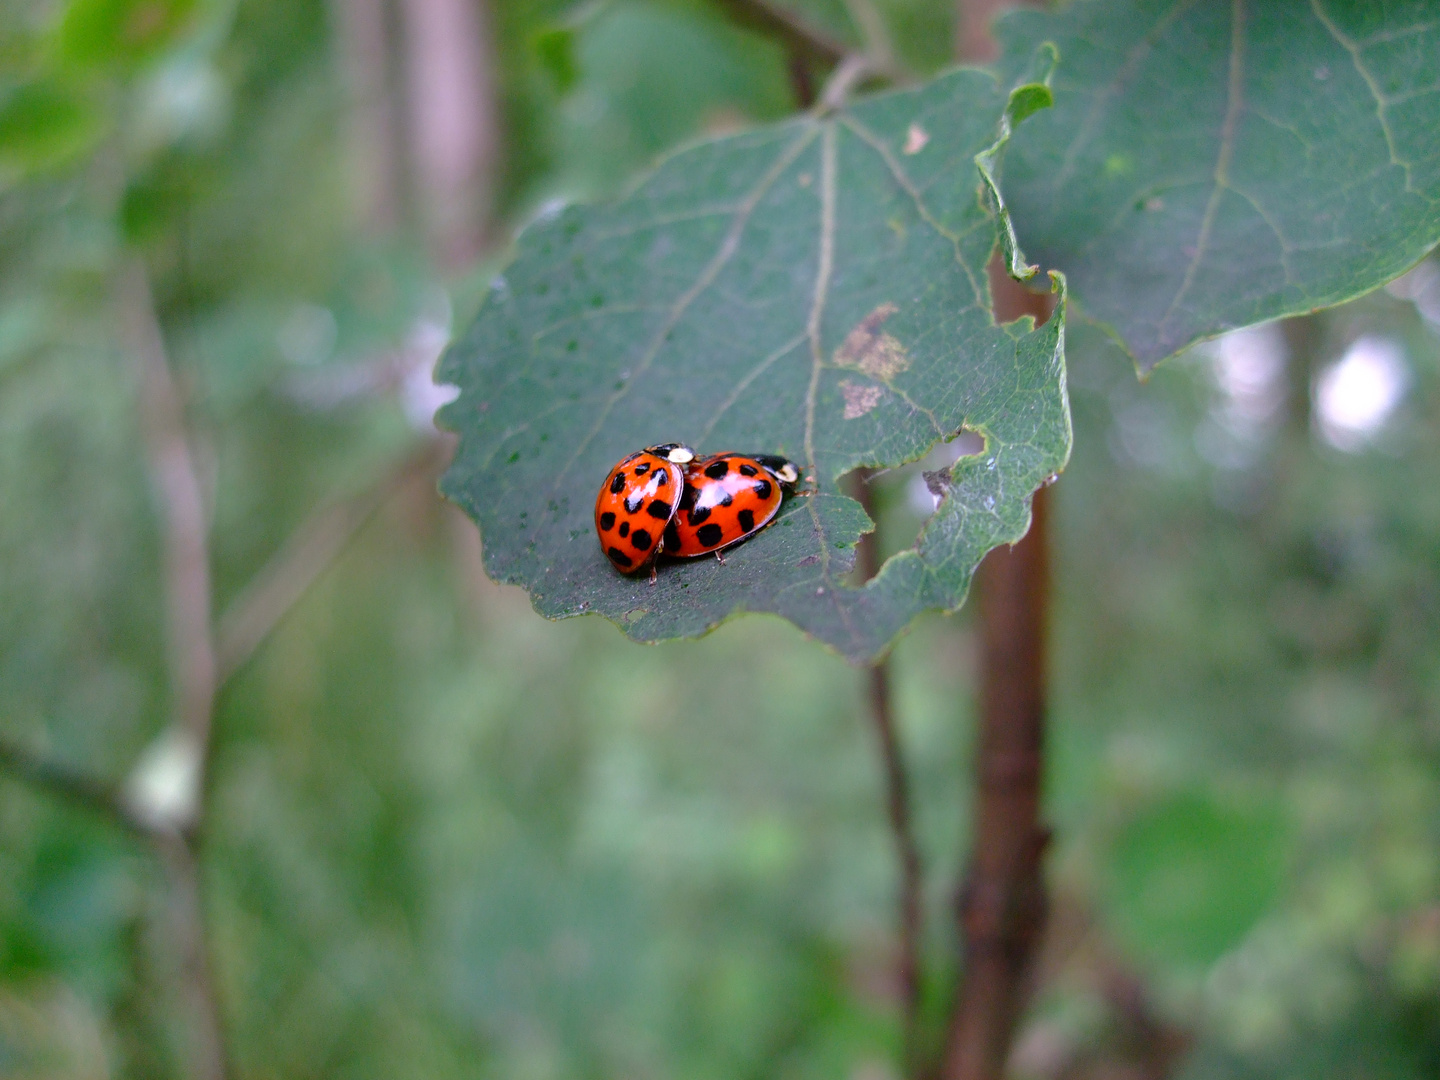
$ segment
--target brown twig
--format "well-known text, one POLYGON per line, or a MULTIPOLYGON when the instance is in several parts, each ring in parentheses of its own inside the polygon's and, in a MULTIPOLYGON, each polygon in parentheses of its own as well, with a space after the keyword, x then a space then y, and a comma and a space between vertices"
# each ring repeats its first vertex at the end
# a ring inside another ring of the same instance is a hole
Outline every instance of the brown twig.
POLYGON ((189 1057, 191 1075, 199 1080, 226 1080, 229 1070, 218 997, 210 973, 197 862, 192 839, 203 816, 204 768, 208 757, 218 670, 212 635, 207 513, 190 443, 182 399, 173 377, 145 266, 137 260, 128 265, 121 283, 122 315, 140 372, 140 412, 151 477, 160 505, 167 618, 166 629, 174 704, 174 729, 185 754, 194 756, 193 785, 173 808, 148 807, 130 799, 131 811, 147 824, 167 871, 175 913, 168 922, 181 964, 184 997, 191 1013, 189 1057))
POLYGON ((829 66, 837 64, 851 50, 845 43, 814 26, 800 16, 766 0, 716 0, 718 5, 732 21, 778 42, 789 55, 802 58, 805 62, 829 66))
POLYGON ((156 834, 156 843, 169 883, 171 912, 166 925, 176 945, 180 967, 178 982, 183 989, 182 1009, 189 1014, 188 1033, 190 1069, 193 1080, 226 1080, 230 1072, 217 991, 211 966, 205 929, 199 865, 191 843, 185 836, 172 832, 156 834))
POLYGON ((973 848, 966 882, 957 903, 957 919, 963 940, 963 971, 947 1026, 940 1074, 943 1080, 997 1080, 1002 1075, 1018 1017, 1024 1004, 1031 961, 1045 923, 1045 905, 1041 860, 1049 836, 1039 823, 1045 686, 1045 625, 1048 601, 1047 488, 1035 493, 1030 532, 1012 547, 993 550, 977 572, 982 643, 981 719, 977 753, 973 848))
POLYGON ((488 239, 497 186, 500 145, 499 119, 495 91, 496 72, 486 6, 476 0, 400 0, 411 145, 419 196, 432 250, 440 264, 451 271, 465 268, 479 255, 488 239))
POLYGON ((899 940, 898 979, 901 989, 904 1013, 903 1060, 907 1077, 917 1075, 920 1060, 919 1033, 921 990, 920 942, 923 925, 923 872, 911 818, 909 785, 892 711, 888 660, 882 660, 868 668, 870 708, 885 768, 886 788, 886 808, 900 870, 898 906, 899 940))
POLYGON ((785 50, 792 88, 801 107, 809 110, 816 104, 815 69, 829 70, 826 87, 819 96, 822 112, 838 108, 851 88, 861 81, 877 77, 891 83, 912 83, 915 77, 897 60, 883 19, 871 0, 847 0, 846 9, 865 43, 858 49, 814 26, 801 16, 767 0, 715 0, 735 23, 773 39, 785 50))
POLYGON ((20 780, 47 791, 95 813, 134 835, 149 838, 151 830, 133 814, 117 788, 71 767, 48 761, 7 740, 0 740, 0 769, 20 780))
POLYGON ((400 222, 402 175, 394 85, 394 62, 389 43, 386 0, 331 0, 330 6, 337 32, 341 64, 351 101, 348 119, 351 142, 351 161, 362 222, 367 229, 383 234, 392 231, 400 222))
MULTIPOLYGON (((893 713, 888 657, 867 667, 868 701, 884 768, 886 791, 886 810, 900 871, 897 905, 898 939, 897 979, 902 997, 903 1021, 903 1059, 906 1076, 916 1076, 920 1066, 919 1028, 921 992, 920 940, 923 927, 923 869, 913 825, 908 776, 893 713)), ((863 535, 857 549, 857 577, 866 581, 874 577, 880 565, 876 532, 863 535)), ((853 491, 873 522, 878 520, 869 483, 871 471, 862 469, 855 474, 853 491)))
POLYGON ((145 268, 137 261, 128 266, 122 281, 124 317, 140 372, 141 427, 147 450, 151 480, 161 507, 167 644, 176 724, 186 733, 203 759, 209 740, 217 671, 212 636, 207 512, 187 432, 183 405, 172 375, 145 268))

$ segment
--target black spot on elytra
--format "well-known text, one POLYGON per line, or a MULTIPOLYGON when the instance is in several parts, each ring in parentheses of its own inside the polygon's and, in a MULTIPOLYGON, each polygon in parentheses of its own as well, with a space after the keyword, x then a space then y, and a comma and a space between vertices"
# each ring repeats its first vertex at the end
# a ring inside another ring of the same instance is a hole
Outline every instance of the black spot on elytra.
POLYGON ((720 542, 724 533, 721 526, 715 523, 708 523, 697 530, 697 537, 703 546, 712 547, 720 542))
POLYGON ((633 514, 638 513, 644 501, 644 494, 636 494, 631 498, 627 498, 624 505, 628 513, 633 514))
POLYGON ((623 489, 625 485, 625 472, 622 470, 616 472, 608 488, 612 494, 619 494, 623 489))
POLYGON ((655 483, 657 488, 667 486, 669 481, 668 470, 661 470, 657 475, 655 483))
POLYGON ((744 533, 748 533, 754 530, 755 524, 755 520, 753 511, 749 509, 743 509, 737 514, 739 523, 744 533))
POLYGON ((600 526, 603 531, 607 531, 614 527, 616 518, 614 513, 610 511, 605 511, 600 518, 600 526))
POLYGON ((747 464, 741 464, 739 467, 739 472, 746 477, 753 477, 757 475, 758 471, 754 466, 747 464))
POLYGON ((773 489, 771 483, 767 480, 760 480, 753 488, 755 494, 763 501, 767 501, 771 496, 773 489))
POLYGON ((642 462, 634 468, 634 473, 637 477, 645 475, 650 469, 650 463, 646 462, 642 462))
POLYGON ((673 552, 678 551, 681 545, 676 522, 671 521, 664 530, 663 537, 665 550, 673 552))
POLYGON ((689 524, 693 527, 698 525, 709 517, 712 509, 708 507, 700 507, 702 508, 693 509, 688 512, 688 518, 689 524))
POLYGON ((680 505, 681 509, 688 510, 694 506, 697 496, 696 490, 692 487, 687 486, 684 491, 681 498, 680 505))
POLYGON ((728 463, 723 459, 712 462, 705 468, 704 473, 708 478, 717 479, 724 477, 728 471, 728 463))
POLYGON ((623 551, 617 547, 613 546, 609 548, 607 553, 610 559, 616 564, 627 568, 633 565, 633 559, 623 551))
POLYGON ((646 513, 651 517, 662 521, 666 521, 670 518, 672 513, 671 508, 664 500, 659 499, 655 499, 647 506, 646 513))
POLYGON ((630 538, 632 545, 640 551, 646 551, 651 547, 653 540, 649 532, 644 529, 636 529, 630 538))
POLYGON ((629 534, 630 528, 630 523, 627 521, 622 521, 618 532, 619 536, 623 538, 629 534))
POLYGON ((726 507, 733 505, 733 493, 727 491, 722 498, 719 505, 726 507))

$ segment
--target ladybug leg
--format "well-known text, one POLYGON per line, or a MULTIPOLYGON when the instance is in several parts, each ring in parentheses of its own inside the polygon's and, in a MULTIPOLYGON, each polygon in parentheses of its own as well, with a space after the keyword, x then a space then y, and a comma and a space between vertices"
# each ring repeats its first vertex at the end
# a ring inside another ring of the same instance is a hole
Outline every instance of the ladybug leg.
POLYGON ((658 571, 656 563, 652 561, 648 583, 649 587, 655 587, 657 580, 657 575, 658 571))
POLYGON ((715 554, 717 560, 721 565, 725 565, 726 562, 721 551, 717 550, 715 554))

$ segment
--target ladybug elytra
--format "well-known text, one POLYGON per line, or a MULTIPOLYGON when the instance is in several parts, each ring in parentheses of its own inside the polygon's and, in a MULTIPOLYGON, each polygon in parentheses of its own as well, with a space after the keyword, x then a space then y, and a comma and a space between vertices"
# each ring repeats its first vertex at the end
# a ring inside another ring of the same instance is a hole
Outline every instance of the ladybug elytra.
POLYGON ((685 471, 685 488, 677 513, 664 530, 664 554, 675 557, 691 558, 718 552, 758 532, 773 520, 783 500, 782 488, 794 485, 798 478, 798 468, 784 457, 723 452, 690 462, 685 471))
POLYGON ((675 516, 685 490, 684 467, 694 460, 694 452, 680 444, 670 443, 651 447, 626 457, 613 468, 599 491, 595 506, 595 525, 602 549, 614 567, 622 573, 632 574, 651 568, 662 547, 662 535, 675 516))

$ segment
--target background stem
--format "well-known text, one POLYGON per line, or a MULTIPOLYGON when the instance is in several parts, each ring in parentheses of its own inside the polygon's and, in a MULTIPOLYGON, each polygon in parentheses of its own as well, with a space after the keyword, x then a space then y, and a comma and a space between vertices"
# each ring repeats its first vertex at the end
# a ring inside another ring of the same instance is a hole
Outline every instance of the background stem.
MULTIPOLYGON (((897 947, 896 976, 901 995, 903 1018, 903 1059, 906 1076, 917 1076, 920 1066, 919 1029, 921 990, 920 942, 923 925, 923 870, 913 826, 909 781, 893 713, 888 657, 867 667, 869 713, 875 729, 884 770, 886 812, 894 843, 899 871, 897 906, 897 947)), ((866 582, 878 572, 880 563, 876 532, 863 535, 857 549, 857 575, 866 582)), ((855 474, 852 490, 873 521, 878 520, 869 485, 870 471, 861 469, 855 474)))
POLYGON ((992 550, 978 572, 981 643, 981 717, 977 752, 973 847, 969 870, 957 904, 958 925, 963 939, 963 972, 947 1027, 941 1071, 942 1080, 994 1080, 1001 1075, 1024 1000, 1030 963, 1043 929, 1046 908, 1040 861, 1048 838, 1039 821, 1045 694, 1045 627, 1048 603, 1047 488, 1035 493, 1030 531, 1016 546, 992 550))
POLYGON ((140 412, 152 482, 157 493, 164 554, 163 574, 167 605, 167 636, 174 701, 173 728, 184 736, 183 752, 194 756, 192 788, 174 808, 136 804, 135 811, 149 827, 168 878, 171 909, 166 926, 178 960, 178 986, 188 1018, 188 1072, 197 1080, 225 1080, 230 1075, 222 1012, 211 972, 196 845, 203 817, 214 704, 219 670, 213 641, 208 513, 194 457, 184 401, 172 371, 145 264, 136 259, 130 264, 122 284, 122 303, 132 348, 140 367, 140 412))

